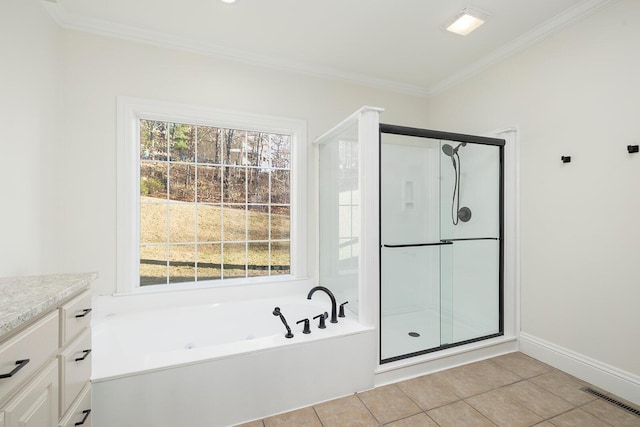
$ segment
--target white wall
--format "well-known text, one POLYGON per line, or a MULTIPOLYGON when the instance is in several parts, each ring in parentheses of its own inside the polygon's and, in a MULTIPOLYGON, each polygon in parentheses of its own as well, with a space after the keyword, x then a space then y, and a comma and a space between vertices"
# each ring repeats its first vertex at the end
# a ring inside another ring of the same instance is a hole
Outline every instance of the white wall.
POLYGON ((521 131, 521 218, 522 280, 521 325, 522 331, 558 346, 636 375, 640 374, 640 343, 638 339, 640 288, 640 227, 638 223, 640 208, 640 154, 628 155, 626 145, 640 143, 640 59, 638 43, 640 39, 640 1, 621 0, 596 14, 510 59, 483 72, 474 78, 431 99, 428 126, 459 132, 478 133, 518 123, 521 131), (560 162, 561 155, 572 155, 573 161, 567 165, 560 162))
MULTIPOLYGON (((61 203, 65 208, 58 218, 58 234, 65 255, 58 257, 57 268, 61 271, 97 271, 100 276, 95 286, 99 295, 115 292, 116 262, 116 96, 126 96, 153 99, 239 111, 303 119, 308 120, 308 137, 312 140, 332 127, 363 105, 386 107, 382 120, 402 124, 420 126, 424 120, 427 102, 424 98, 407 96, 340 82, 320 79, 220 60, 198 55, 72 31, 63 31, 61 37, 62 62, 61 101, 63 136, 60 155, 56 160, 60 164, 61 203)), ((309 237, 314 237, 315 216, 309 218, 309 237)), ((315 253, 310 251, 309 272, 314 272, 315 253)), ((313 176, 313 157, 308 172, 313 176)), ((310 250, 317 245, 312 239, 309 243, 310 250)), ((315 184, 310 180, 309 195, 315 184)), ((310 196, 310 201, 314 207, 315 197, 310 196)))
POLYGON ((0 214, 0 277, 6 276, 40 274, 44 269, 43 249, 51 244, 46 228, 51 224, 48 214, 52 211, 50 194, 55 188, 53 170, 47 163, 47 158, 57 138, 57 113, 58 107, 57 84, 59 75, 58 56, 58 29, 37 0, 1 0, 0 5, 0 126, 1 131, 0 180, 2 199, 0 214))

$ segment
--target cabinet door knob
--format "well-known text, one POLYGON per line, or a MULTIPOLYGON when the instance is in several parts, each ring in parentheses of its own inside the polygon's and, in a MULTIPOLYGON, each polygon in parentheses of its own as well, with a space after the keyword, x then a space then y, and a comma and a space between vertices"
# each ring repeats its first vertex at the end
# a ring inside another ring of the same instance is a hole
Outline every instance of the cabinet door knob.
POLYGON ((88 409, 88 410, 81 411, 84 415, 83 419, 79 422, 77 422, 73 425, 75 426, 79 426, 84 424, 88 417, 91 412, 91 409, 88 409))
POLYGON ((14 363, 17 365, 10 373, 0 375, 0 379, 9 378, 16 374, 19 371, 30 362, 30 359, 26 359, 22 360, 19 360, 14 363))

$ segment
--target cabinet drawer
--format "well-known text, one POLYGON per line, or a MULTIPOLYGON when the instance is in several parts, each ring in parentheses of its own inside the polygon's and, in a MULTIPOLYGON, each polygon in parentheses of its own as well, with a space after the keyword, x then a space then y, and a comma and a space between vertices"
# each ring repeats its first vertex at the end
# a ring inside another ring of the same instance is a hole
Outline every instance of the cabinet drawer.
POLYGON ((80 393, 80 394, 67 413, 61 420, 58 427, 73 427, 78 426, 87 427, 91 427, 91 386, 88 381, 80 393))
POLYGON ((91 316, 91 293, 87 290, 60 307, 60 347, 63 347, 67 341, 71 340, 85 328, 90 326, 91 316))
POLYGON ((10 392, 19 386, 49 358, 54 355, 58 347, 58 312, 54 311, 15 336, 0 345, 0 375, 13 374, 9 377, 0 378, 0 401, 7 397, 10 392))
POLYGON ((61 395, 60 398, 60 415, 64 414, 83 388, 90 377, 91 373, 91 333, 90 329, 85 329, 77 339, 70 344, 69 348, 60 354, 61 395))

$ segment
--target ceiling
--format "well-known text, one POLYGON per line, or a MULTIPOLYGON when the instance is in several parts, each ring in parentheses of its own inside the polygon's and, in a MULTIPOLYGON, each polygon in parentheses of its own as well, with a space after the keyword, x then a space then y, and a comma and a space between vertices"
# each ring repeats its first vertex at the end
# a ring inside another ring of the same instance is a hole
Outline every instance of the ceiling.
POLYGON ((420 95, 428 96, 451 86, 487 66, 511 55, 595 11, 614 0, 414 0, 241 0, 231 5, 212 0, 41 0, 62 27, 123 38, 276 68, 350 81, 420 95), (447 32, 441 27, 466 6, 478 8, 490 14, 486 23, 468 36, 461 36, 447 32))

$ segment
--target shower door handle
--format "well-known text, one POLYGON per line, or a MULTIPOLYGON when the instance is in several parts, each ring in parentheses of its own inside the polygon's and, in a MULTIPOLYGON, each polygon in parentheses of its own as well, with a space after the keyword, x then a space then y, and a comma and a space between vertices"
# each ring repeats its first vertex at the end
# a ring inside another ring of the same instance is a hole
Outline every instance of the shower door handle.
POLYGON ((453 242, 449 240, 443 240, 439 242, 427 243, 407 244, 393 245, 389 245, 385 244, 381 246, 388 248, 399 248, 412 247, 433 246, 449 245, 453 244, 453 242))

